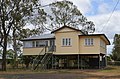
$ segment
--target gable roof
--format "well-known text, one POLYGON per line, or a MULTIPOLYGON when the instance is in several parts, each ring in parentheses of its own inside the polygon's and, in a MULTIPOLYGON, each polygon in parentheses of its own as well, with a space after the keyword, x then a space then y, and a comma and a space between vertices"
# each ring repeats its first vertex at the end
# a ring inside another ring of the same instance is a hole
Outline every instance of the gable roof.
POLYGON ((26 38, 20 41, 25 41, 36 40, 40 40, 51 39, 55 39, 55 35, 53 34, 44 34, 37 36, 33 36, 26 38))
POLYGON ((63 26, 51 32, 52 33, 54 33, 66 27, 67 28, 73 29, 74 30, 79 31, 83 34, 84 34, 81 30, 68 26, 64 25, 66 26, 63 26))
POLYGON ((78 35, 81 36, 102 36, 107 40, 108 44, 109 45, 110 45, 110 41, 109 40, 106 36, 105 34, 90 34, 86 35, 78 35))

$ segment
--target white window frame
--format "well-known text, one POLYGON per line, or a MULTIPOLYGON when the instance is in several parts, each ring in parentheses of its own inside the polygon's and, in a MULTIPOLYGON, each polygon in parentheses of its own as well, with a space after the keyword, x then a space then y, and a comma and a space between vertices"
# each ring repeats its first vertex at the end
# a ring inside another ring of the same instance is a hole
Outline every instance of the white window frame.
POLYGON ((94 44, 94 39, 92 38, 85 38, 84 45, 87 46, 93 46, 94 44))
POLYGON ((32 45, 32 41, 24 41, 23 44, 24 49, 25 48, 29 48, 34 47, 32 45))
POLYGON ((62 43, 61 41, 62 46, 71 46, 72 44, 72 39, 70 38, 62 38, 62 43))
POLYGON ((104 48, 106 48, 105 42, 102 40, 100 40, 100 46, 104 48))
POLYGON ((36 47, 41 47, 48 46, 48 41, 46 40, 39 40, 37 41, 36 42, 36 47))
POLYGON ((41 47, 48 46, 48 40, 38 40, 36 41, 24 41, 23 43, 23 47, 26 48, 30 48, 41 47))
POLYGON ((32 47, 36 47, 36 41, 32 41, 32 47))

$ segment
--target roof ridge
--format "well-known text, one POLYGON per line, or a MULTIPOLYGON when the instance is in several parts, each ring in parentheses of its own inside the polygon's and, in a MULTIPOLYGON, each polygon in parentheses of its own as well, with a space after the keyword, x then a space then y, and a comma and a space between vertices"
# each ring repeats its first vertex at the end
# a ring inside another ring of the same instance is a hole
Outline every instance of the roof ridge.
POLYGON ((81 31, 83 30, 77 29, 77 28, 65 25, 63 26, 58 28, 52 31, 51 33, 53 33, 65 27, 66 27, 79 31, 84 34, 85 33, 81 31))

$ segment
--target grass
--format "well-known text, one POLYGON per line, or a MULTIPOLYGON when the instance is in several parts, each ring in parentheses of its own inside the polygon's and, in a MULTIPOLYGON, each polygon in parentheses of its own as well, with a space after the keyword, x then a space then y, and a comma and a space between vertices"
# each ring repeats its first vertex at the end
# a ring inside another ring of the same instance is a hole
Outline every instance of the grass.
MULTIPOLYGON (((68 74, 71 76, 72 75, 82 76, 74 79, 120 79, 120 66, 108 66, 107 68, 103 69, 93 69, 95 70, 91 69, 93 70, 88 69, 84 70, 86 69, 82 70, 78 69, 59 69, 53 70, 55 69, 45 70, 36 70, 34 71, 30 69, 21 68, 17 69, 14 69, 10 68, 6 70, 8 71, 0 71, 0 79, 2 78, 3 79, 8 79, 6 78, 11 79, 20 79, 22 74, 22 76, 25 75, 23 76, 28 75, 32 76, 31 75, 35 76, 35 75, 39 76, 39 74, 48 74, 46 75, 55 74, 59 74, 57 75, 61 74, 65 74, 69 75, 68 74)), ((29 79, 28 77, 27 79, 29 79)))

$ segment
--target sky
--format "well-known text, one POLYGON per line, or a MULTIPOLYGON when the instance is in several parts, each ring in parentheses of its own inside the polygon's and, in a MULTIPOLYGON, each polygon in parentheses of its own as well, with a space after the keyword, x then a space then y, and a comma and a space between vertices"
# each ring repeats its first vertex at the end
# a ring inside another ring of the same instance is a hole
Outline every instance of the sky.
MULTIPOLYGON (((72 1, 74 5, 76 5, 81 12, 86 18, 87 16, 87 19, 94 22, 96 30, 95 33, 103 33, 107 36, 111 43, 111 45, 107 46, 108 50, 107 48, 107 53, 110 54, 112 50, 113 46, 113 38, 115 34, 120 34, 120 1, 116 0, 70 0, 68 1, 72 1), (119 2, 116 8, 115 7, 117 3, 118 2, 119 2), (113 13, 113 11, 114 7, 115 9, 113 13)), ((44 5, 57 1, 63 1, 61 0, 41 0, 42 5, 43 5, 46 4, 44 5)))

